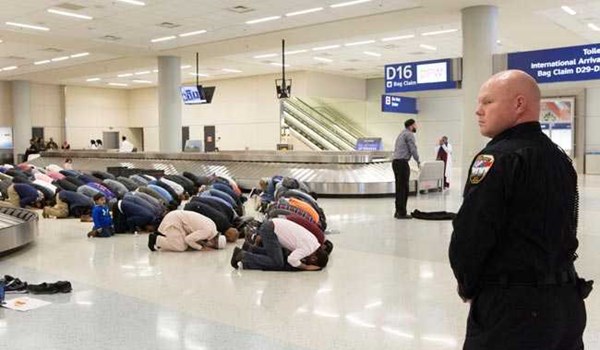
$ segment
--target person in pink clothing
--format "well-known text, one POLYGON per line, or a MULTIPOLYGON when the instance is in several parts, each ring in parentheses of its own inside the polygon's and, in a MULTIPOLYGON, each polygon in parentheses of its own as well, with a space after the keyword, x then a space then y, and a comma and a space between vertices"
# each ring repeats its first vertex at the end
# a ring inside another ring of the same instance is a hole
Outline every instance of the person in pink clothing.
POLYGON ((36 172, 34 175, 35 179, 38 180, 48 183, 53 183, 51 182, 55 180, 54 179, 46 174, 44 174, 40 172, 36 172))
POLYGON ((46 175, 53 179, 54 180, 60 180, 65 178, 66 177, 62 174, 58 172, 50 171, 48 171, 46 175))
POLYGON ((208 217, 192 211, 175 210, 168 213, 163 219, 156 232, 149 235, 148 245, 150 250, 155 251, 175 251, 182 252, 190 248, 197 250, 202 250, 221 249, 225 247, 226 241, 225 237, 218 234, 216 224, 208 217))

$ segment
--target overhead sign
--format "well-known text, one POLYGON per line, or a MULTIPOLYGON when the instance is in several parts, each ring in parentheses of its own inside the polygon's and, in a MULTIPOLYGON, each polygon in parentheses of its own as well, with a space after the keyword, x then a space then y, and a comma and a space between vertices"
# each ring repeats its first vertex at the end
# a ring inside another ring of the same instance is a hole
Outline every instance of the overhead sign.
POLYGON ((587 45, 523 52, 508 54, 508 68, 522 70, 526 72, 536 79, 538 83, 546 83, 600 79, 600 44, 587 45))
POLYGON ((385 92, 388 93, 429 90, 457 88, 457 84, 452 75, 452 59, 437 60, 417 62, 385 65, 385 92))
POLYGON ((180 87, 182 99, 185 104, 201 104, 207 102, 205 96, 203 96, 203 91, 202 86, 182 86, 180 87))
POLYGON ((382 95, 382 112, 396 113, 413 114, 417 114, 418 112, 416 108, 417 99, 415 98, 391 95, 382 95))

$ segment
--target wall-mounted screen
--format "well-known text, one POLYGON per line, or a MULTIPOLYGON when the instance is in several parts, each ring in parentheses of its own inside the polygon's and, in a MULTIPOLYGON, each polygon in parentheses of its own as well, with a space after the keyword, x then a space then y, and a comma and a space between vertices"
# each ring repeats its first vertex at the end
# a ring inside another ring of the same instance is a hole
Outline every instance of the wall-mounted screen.
POLYGON ((188 105, 199 104, 207 103, 202 86, 181 86, 181 94, 184 104, 188 105))
POLYGON ((554 98, 545 98, 541 100, 540 117, 540 122, 544 133, 549 137, 566 152, 571 156, 573 149, 573 124, 575 112, 575 99, 572 97, 558 97, 554 98))
POLYGON ((13 147, 12 127, 0 127, 0 149, 12 149, 13 147))

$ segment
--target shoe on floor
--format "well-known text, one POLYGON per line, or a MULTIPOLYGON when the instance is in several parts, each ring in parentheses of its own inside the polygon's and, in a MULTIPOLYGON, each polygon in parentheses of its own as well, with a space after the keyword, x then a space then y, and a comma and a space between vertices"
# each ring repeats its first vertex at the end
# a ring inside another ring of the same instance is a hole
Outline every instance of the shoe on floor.
POLYGON ((410 219, 414 218, 410 215, 409 214, 403 215, 402 215, 397 214, 393 216, 397 219, 403 220, 401 219, 410 219))
POLYGON ((20 279, 7 275, 4 278, 5 283, 4 290, 6 294, 16 294, 27 293, 28 287, 27 282, 22 282, 20 279))
POLYGON ((242 261, 244 252, 241 248, 237 247, 235 247, 232 256, 231 261, 231 265, 234 269, 238 269, 239 268, 242 261))
POLYGON ((64 293, 68 293, 72 291, 71 283, 67 281, 59 281, 55 283, 43 283, 36 285, 28 285, 27 288, 28 291, 33 294, 49 294, 64 293))
POLYGON ((157 235, 154 231, 153 233, 150 233, 148 237, 148 248, 152 251, 156 251, 156 247, 155 249, 157 239, 157 235))

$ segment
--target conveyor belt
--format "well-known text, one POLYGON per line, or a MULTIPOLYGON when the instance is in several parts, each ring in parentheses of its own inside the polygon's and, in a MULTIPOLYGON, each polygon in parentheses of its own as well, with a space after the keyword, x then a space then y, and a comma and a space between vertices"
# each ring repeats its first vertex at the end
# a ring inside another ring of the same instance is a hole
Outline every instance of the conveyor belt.
POLYGON ((35 240, 38 234, 38 217, 36 213, 25 209, 2 206, 0 206, 0 254, 25 245, 35 240))
MULTIPOLYGON (((307 183, 312 190, 321 195, 386 195, 394 193, 394 177, 390 161, 375 159, 358 152, 356 160, 351 152, 339 152, 339 156, 332 152, 308 152, 283 154, 271 152, 275 155, 270 157, 264 152, 248 153, 223 152, 219 154, 222 159, 215 159, 215 155, 198 154, 198 160, 193 160, 189 154, 156 155, 157 159, 152 154, 126 154, 83 152, 64 153, 59 156, 48 151, 40 158, 33 160, 32 164, 43 167, 53 163, 61 166, 66 155, 74 159, 74 168, 85 171, 104 170, 108 167, 121 166, 125 167, 164 170, 166 174, 175 174, 187 171, 202 175, 216 174, 235 178, 244 189, 256 187, 261 178, 275 175, 290 176, 307 183)), ((411 191, 416 191, 416 181, 411 181, 411 191)), ((411 172, 411 179, 417 179, 417 172, 411 172)))

